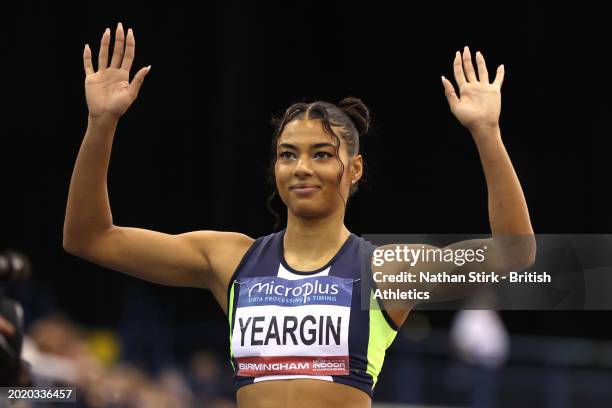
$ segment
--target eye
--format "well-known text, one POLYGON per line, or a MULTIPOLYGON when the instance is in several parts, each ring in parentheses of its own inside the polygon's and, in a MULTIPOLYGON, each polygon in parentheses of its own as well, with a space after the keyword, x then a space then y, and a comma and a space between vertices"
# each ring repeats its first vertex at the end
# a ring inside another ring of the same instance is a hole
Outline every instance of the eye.
POLYGON ((295 156, 294 155, 292 152, 288 151, 283 151, 279 153, 279 158, 284 159, 289 159, 295 156))
POLYGON ((335 156, 327 152, 323 151, 319 151, 318 153, 317 151, 314 155, 315 158, 321 158, 325 159, 326 158, 330 158, 335 156))

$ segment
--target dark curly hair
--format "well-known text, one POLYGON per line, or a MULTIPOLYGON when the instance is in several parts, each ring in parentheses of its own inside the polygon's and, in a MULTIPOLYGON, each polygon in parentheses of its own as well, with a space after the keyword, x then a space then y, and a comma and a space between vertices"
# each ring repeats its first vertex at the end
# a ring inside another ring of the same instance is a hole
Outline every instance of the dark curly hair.
MULTIPOLYGON (((337 187, 339 187, 344 171, 344 165, 340 159, 339 151, 340 147, 340 136, 345 140, 350 157, 359 153, 359 138, 368 132, 371 120, 369 110, 361 99, 349 96, 345 98, 336 105, 323 101, 318 101, 307 103, 301 102, 291 105, 282 115, 274 116, 271 122, 275 129, 274 135, 271 146, 271 155, 268 173, 268 183, 272 190, 267 200, 267 207, 275 218, 274 230, 278 229, 280 221, 279 215, 271 206, 273 200, 278 194, 276 186, 274 170, 277 156, 277 142, 286 125, 292 121, 301 119, 320 120, 324 131, 335 140, 336 159, 341 169, 337 181, 337 187), (338 128, 338 135, 332 128, 338 128)), ((358 190, 358 182, 350 187, 349 197, 358 190)), ((338 193, 346 206, 346 204, 338 189, 338 193)))

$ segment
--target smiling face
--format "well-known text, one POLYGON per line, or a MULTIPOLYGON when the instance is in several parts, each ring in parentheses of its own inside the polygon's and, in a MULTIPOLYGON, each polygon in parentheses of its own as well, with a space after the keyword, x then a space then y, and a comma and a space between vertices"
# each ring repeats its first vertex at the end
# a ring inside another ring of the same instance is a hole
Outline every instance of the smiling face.
MULTIPOLYGON (((294 216, 305 218, 318 218, 326 216, 338 211, 344 211, 344 207, 349 195, 349 191, 353 181, 357 182, 362 175, 362 159, 360 154, 350 156, 344 139, 340 136, 339 160, 344 164, 344 170, 339 186, 338 179, 341 172, 341 166, 337 158, 336 148, 337 138, 327 134, 319 120, 301 119, 292 121, 285 126, 277 141, 276 160, 274 168, 277 189, 282 200, 294 216)), ((339 129, 334 128, 334 132, 339 136, 339 129)))

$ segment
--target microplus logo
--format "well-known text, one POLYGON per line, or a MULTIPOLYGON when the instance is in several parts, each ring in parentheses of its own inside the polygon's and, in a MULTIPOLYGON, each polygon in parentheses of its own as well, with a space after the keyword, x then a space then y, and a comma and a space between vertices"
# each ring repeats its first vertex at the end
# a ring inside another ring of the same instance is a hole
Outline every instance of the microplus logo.
POLYGON ((325 306, 350 307, 354 282, 353 279, 334 276, 321 276, 304 278, 296 280, 290 280, 276 276, 266 276, 262 277, 245 278, 239 281, 239 292, 237 308, 265 306, 297 307, 318 305, 325 306))
POLYGON ((324 295, 337 295, 339 292, 339 285, 330 283, 321 283, 318 279, 310 282, 305 282, 295 286, 290 286, 280 283, 275 283, 275 281, 265 282, 258 282, 254 284, 249 288, 248 295, 249 297, 266 295, 266 296, 273 295, 285 297, 303 297, 303 303, 306 303, 309 296, 324 295))

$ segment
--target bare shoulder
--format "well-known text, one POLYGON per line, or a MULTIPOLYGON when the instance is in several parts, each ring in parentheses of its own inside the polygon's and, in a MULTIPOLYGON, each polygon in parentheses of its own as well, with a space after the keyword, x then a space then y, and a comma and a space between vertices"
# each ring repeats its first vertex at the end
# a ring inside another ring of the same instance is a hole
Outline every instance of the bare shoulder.
POLYGON ((418 276, 418 270, 434 270, 440 266, 434 262, 428 262, 424 254, 428 251, 441 249, 433 245, 422 243, 395 243, 378 246, 373 252, 371 262, 372 279, 376 288, 380 290, 380 300, 397 327, 401 327, 411 310, 422 301, 418 298, 407 297, 410 293, 413 297, 418 292, 426 292, 430 289, 418 279, 406 279, 407 274, 418 276), (397 298, 390 295, 381 296, 386 293, 403 293, 407 294, 405 298, 397 298))
POLYGON ((213 275, 223 281, 228 281, 234 270, 229 271, 233 265, 237 266, 244 255, 256 240, 242 233, 222 231, 206 230, 202 231, 195 231, 184 234, 185 238, 189 240, 194 247, 205 257, 209 265, 213 275), (229 273, 226 280, 222 277, 229 273))
POLYGON ((410 250, 421 249, 438 249, 439 247, 424 243, 394 243, 392 244, 388 244, 377 246, 376 250, 377 249, 385 251, 396 251, 398 247, 402 250, 406 248, 410 250))
POLYGON ((256 240, 244 234, 235 232, 208 230, 201 230, 199 231, 194 231, 183 234, 184 237, 189 240, 199 248, 205 252, 210 252, 211 249, 219 250, 223 248, 231 249, 237 246, 244 246, 248 247, 256 240))
POLYGON ((196 231, 185 234, 185 238, 189 240, 195 248, 197 248, 207 261, 213 280, 209 286, 214 295, 224 312, 227 312, 227 302, 226 295, 231 277, 246 253, 256 240, 242 233, 221 231, 207 230, 205 231, 196 231))
POLYGON ((392 272, 399 268, 401 269, 406 267, 406 263, 412 263, 412 261, 417 260, 424 254, 433 250, 440 250, 440 248, 429 244, 421 243, 394 243, 377 246, 372 255, 372 264, 380 269, 380 267, 388 268, 388 272, 392 272))

